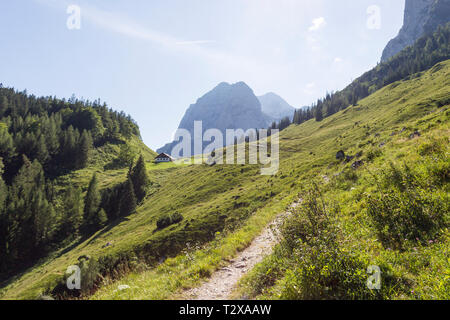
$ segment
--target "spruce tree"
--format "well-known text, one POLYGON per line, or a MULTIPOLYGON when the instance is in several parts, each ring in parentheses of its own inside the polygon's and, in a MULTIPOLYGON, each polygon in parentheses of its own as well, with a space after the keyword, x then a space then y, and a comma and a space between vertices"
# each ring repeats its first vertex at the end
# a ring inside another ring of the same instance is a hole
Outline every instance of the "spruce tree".
POLYGON ((40 135, 39 140, 38 138, 37 145, 36 156, 39 161, 41 164, 45 164, 47 161, 49 157, 48 149, 47 148, 45 138, 43 135, 40 135))
POLYGON ((81 136, 79 146, 79 153, 77 159, 77 168, 79 169, 84 168, 87 166, 89 159, 90 151, 92 150, 93 146, 92 138, 89 132, 85 130, 84 130, 81 136))
POLYGON ((99 216, 100 207, 101 199, 101 195, 98 186, 98 182, 95 172, 89 184, 89 186, 85 197, 84 212, 84 224, 88 232, 93 231, 102 226, 102 222, 99 216))
POLYGON ((132 170, 130 174, 131 180, 133 184, 136 197, 139 202, 143 200, 146 194, 148 186, 150 182, 147 172, 144 159, 141 154, 135 166, 132 170))
POLYGON ((137 202, 134 190, 133 183, 129 175, 128 178, 123 187, 123 189, 120 202, 120 216, 124 217, 129 215, 135 212, 137 204, 137 202))
POLYGON ((9 105, 8 100, 5 96, 2 96, 0 99, 0 118, 2 118, 6 112, 8 108, 9 105))
POLYGON ((45 190, 46 182, 41 164, 36 160, 31 163, 25 155, 23 155, 23 165, 14 179, 12 183, 10 195, 10 204, 7 210, 10 217, 9 225, 9 229, 14 231, 9 235, 11 258, 20 262, 25 262, 36 258, 45 251, 47 245, 50 241, 55 230, 55 215, 54 210, 51 204, 47 199, 45 190))
POLYGON ((0 158, 0 273, 5 267, 6 255, 7 245, 6 241, 8 236, 7 223, 7 217, 5 213, 5 208, 7 193, 7 188, 4 182, 2 177, 3 173, 3 165, 2 158, 0 158))
POLYGON ((63 205, 64 213, 62 225, 61 230, 63 237, 74 237, 77 235, 83 221, 83 214, 82 197, 80 189, 69 185, 63 197, 63 205))
POLYGON ((2 177, 3 175, 4 169, 3 160, 0 156, 0 215, 4 210, 7 193, 7 188, 2 177))
POLYGON ((316 121, 320 122, 321 121, 323 120, 323 116, 322 105, 320 104, 319 103, 316 107, 315 117, 316 121))
POLYGON ((120 149, 119 153, 118 158, 119 163, 124 166, 132 166, 133 163, 136 156, 135 152, 132 149, 127 143, 124 143, 120 145, 120 149))
POLYGON ((1 123, 0 126, 0 157, 1 157, 6 160, 6 159, 11 158, 14 156, 15 149, 12 135, 8 132, 8 129, 1 126, 1 123))

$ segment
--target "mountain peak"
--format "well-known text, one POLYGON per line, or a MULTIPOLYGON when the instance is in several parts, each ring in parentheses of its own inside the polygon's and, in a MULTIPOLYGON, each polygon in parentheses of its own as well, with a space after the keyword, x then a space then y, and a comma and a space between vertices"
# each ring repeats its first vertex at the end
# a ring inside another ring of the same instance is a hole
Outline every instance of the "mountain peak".
POLYGON ((285 117, 292 117, 294 113, 295 108, 290 105, 281 97, 277 94, 273 92, 270 92, 258 97, 259 102, 260 101, 263 113, 264 113, 270 117, 275 121, 278 121, 285 117))
POLYGON ((450 19, 450 0, 406 0, 405 4, 404 23, 398 35, 388 43, 382 54, 381 62, 384 62, 398 53, 404 48, 413 44, 420 37, 425 34, 434 32, 438 26, 447 23, 450 19))
MULTIPOLYGON (((217 129, 224 133, 228 129, 244 129, 242 130, 267 128, 268 124, 267 116, 262 112, 260 103, 253 90, 243 81, 232 84, 225 82, 221 82, 213 89, 197 100, 197 102, 189 107, 180 123, 179 128, 188 130, 193 137, 194 121, 202 121, 202 125, 203 131, 213 128, 217 129)), ((170 143, 159 149, 158 152, 164 152, 170 154, 175 143, 170 143)))

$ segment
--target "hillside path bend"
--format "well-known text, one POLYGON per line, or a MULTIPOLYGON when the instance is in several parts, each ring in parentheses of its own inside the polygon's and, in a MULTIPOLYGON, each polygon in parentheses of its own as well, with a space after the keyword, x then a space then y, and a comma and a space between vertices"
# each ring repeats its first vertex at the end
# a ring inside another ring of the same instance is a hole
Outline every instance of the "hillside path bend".
MULTIPOLYGON (((193 288, 186 290, 183 294, 184 298, 190 300, 227 300, 237 286, 240 279, 252 269, 255 265, 259 263, 268 255, 272 253, 274 247, 278 242, 278 235, 279 227, 282 222, 291 212, 289 210, 278 215, 251 243, 247 248, 240 252, 234 259, 230 260, 228 265, 222 267, 217 270, 203 283, 198 287, 193 288)), ((291 209, 297 207, 301 201, 299 200, 291 205, 291 209)))

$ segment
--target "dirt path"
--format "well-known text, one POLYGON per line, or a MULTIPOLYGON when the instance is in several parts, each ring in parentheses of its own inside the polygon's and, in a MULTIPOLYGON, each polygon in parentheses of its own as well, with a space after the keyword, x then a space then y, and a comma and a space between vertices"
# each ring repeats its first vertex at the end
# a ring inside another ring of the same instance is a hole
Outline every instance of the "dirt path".
MULTIPOLYGON (((237 255, 234 259, 230 261, 229 265, 215 271, 211 277, 199 287, 190 289, 184 292, 183 298, 193 300, 223 300, 228 299, 240 279, 257 264, 263 260, 265 256, 269 255, 277 242, 277 236, 278 228, 283 219, 290 213, 288 211, 277 216, 275 220, 266 227, 260 235, 255 238, 249 246, 237 255)), ((298 206, 298 203, 294 203, 292 207, 298 206)))

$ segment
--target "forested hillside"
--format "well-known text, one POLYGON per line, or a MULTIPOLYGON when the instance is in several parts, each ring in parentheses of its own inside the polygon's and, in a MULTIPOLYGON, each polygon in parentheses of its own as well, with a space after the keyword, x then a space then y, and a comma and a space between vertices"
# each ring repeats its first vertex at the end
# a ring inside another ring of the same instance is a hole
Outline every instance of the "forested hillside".
POLYGON ((122 198, 115 196, 112 201, 108 192, 100 192, 95 173, 89 186, 85 200, 82 195, 87 185, 75 185, 69 182, 62 188, 58 182, 59 178, 72 172, 97 164, 93 158, 100 150, 108 145, 119 145, 119 150, 114 166, 131 166, 134 157, 127 141, 132 138, 139 139, 140 133, 137 125, 129 116, 112 110, 99 102, 82 101, 72 98, 68 101, 49 97, 37 97, 0 85, 0 275, 0 280, 17 272, 53 250, 63 243, 77 238, 79 234, 88 234, 95 231, 110 220, 133 212, 137 202, 143 199, 143 185, 148 185, 148 178, 144 177, 144 181, 139 181, 137 170, 145 166, 142 158, 130 172, 128 182, 114 188, 109 192, 114 194, 119 187, 128 191, 128 198, 120 205, 116 203, 122 198), (141 184, 137 186, 138 198, 134 194, 133 181, 141 184), (121 208, 118 214, 112 207, 121 208))

